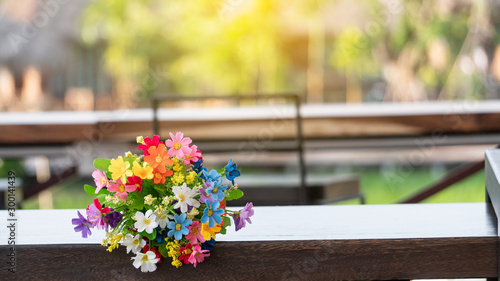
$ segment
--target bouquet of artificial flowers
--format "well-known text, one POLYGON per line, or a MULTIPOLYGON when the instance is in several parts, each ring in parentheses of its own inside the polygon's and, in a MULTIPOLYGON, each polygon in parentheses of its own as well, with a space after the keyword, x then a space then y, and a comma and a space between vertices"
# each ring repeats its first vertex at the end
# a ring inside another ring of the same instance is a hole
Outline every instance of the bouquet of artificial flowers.
POLYGON ((233 180, 241 174, 230 158, 228 165, 219 170, 208 170, 203 167, 203 158, 196 145, 191 145, 191 139, 178 132, 175 136, 170 132, 171 138, 162 143, 157 135, 152 138, 137 137, 138 147, 145 154, 140 156, 127 152, 124 157, 120 156, 115 159, 97 159, 93 162, 96 170, 92 173, 96 186, 84 185, 85 193, 97 198, 86 208, 86 217, 79 212, 78 217, 72 220, 75 230, 82 233, 82 237, 87 238, 91 233, 91 228, 104 229, 107 237, 101 242, 110 252, 119 247, 120 243, 127 248, 127 253, 132 252, 136 256, 131 258, 134 266, 144 272, 154 272, 163 258, 171 258, 173 267, 191 263, 194 267, 208 257, 215 243, 216 234, 225 234, 227 229, 233 222, 237 231, 245 226, 246 222, 251 223, 250 217, 254 214, 252 202, 239 211, 226 210, 225 206, 227 201, 238 199, 243 196, 243 192, 237 188, 233 180))

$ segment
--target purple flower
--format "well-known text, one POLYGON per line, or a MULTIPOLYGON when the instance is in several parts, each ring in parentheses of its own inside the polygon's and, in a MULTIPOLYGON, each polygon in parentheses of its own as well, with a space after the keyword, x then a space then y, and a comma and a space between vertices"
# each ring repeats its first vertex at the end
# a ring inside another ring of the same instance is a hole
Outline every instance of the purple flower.
POLYGON ((212 187, 212 183, 210 182, 205 182, 204 180, 203 185, 208 188, 200 188, 199 191, 200 195, 201 193, 200 200, 199 198, 200 203, 205 203, 206 200, 209 200, 211 204, 212 202, 213 204, 214 200, 208 192, 207 194, 207 189, 212 187))
POLYGON ((77 213, 79 218, 73 218, 72 220, 72 224, 77 226, 74 228, 75 232, 82 232, 82 237, 85 238, 86 238, 92 234, 89 228, 89 226, 90 222, 86 219, 84 218, 82 214, 78 211, 77 213))
POLYGON ((245 227, 246 224, 245 219, 248 223, 252 223, 250 219, 250 217, 254 215, 253 204, 254 203, 247 203, 245 207, 240 211, 238 212, 234 212, 233 216, 235 224, 236 231, 240 230, 241 228, 245 227))
POLYGON ((111 212, 105 215, 103 220, 106 228, 106 233, 108 230, 108 226, 109 226, 114 229, 121 220, 121 216, 119 212, 113 212, 113 209, 111 209, 111 212))
POLYGON ((102 214, 100 210, 93 204, 90 204, 86 211, 89 221, 92 225, 93 227, 97 227, 98 230, 103 229, 103 223, 101 223, 102 219, 102 214))

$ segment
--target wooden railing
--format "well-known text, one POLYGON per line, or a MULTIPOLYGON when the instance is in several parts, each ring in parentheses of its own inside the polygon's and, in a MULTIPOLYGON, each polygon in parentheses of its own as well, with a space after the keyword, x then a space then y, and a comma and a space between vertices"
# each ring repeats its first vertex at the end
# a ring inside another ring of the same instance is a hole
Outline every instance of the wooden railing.
MULTIPOLYGON (((253 223, 238 233, 229 231, 227 235, 220 237, 210 257, 196 268, 187 265, 177 269, 165 262, 155 272, 145 274, 134 268, 124 248, 120 248, 109 254, 99 243, 104 234, 96 233, 86 241, 71 229, 70 219, 75 216, 75 210, 21 210, 16 213, 15 247, 8 245, 9 231, 0 232, 0 245, 4 266, 9 259, 6 255, 14 248, 16 273, 9 273, 5 266, 0 273, 1 280, 25 279, 60 280, 66 279, 133 280, 143 279, 154 280, 191 280, 198 278, 209 280, 221 279, 236 280, 378 280, 401 279, 499 278, 499 236, 497 224, 500 207, 500 150, 495 149, 486 151, 486 189, 487 199, 484 203, 415 204, 391 205, 323 206, 256 207, 253 223)), ((8 211, 0 211, 0 220, 8 224, 8 211)))

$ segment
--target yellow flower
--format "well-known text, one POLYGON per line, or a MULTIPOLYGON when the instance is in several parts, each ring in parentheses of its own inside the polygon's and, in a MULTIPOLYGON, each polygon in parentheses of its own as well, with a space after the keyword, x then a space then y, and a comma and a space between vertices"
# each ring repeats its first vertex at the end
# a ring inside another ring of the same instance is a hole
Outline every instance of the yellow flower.
POLYGON ((195 208, 194 208, 189 212, 187 214, 187 218, 190 219, 194 219, 199 213, 199 211, 195 208))
POLYGON ((143 166, 139 166, 141 165, 136 161, 134 161, 132 170, 134 174, 142 179, 152 179, 154 175, 153 174, 153 168, 149 166, 148 165, 147 163, 143 163, 143 166))
POLYGON ((181 173, 177 173, 179 172, 175 173, 174 174, 172 177, 172 182, 176 185, 181 185, 184 181, 184 175, 181 173))
POLYGON ((153 201, 157 198, 155 197, 153 198, 151 194, 148 194, 148 195, 144 197, 144 203, 148 205, 149 205, 153 204, 153 201))
POLYGON ((176 163, 175 164, 173 167, 173 170, 177 172, 181 171, 182 170, 182 166, 180 164, 176 163))
POLYGON ((117 179, 121 178, 121 180, 124 184, 126 181, 126 177, 129 176, 133 176, 132 171, 129 170, 130 166, 130 162, 124 162, 122 156, 120 156, 116 159, 111 159, 111 163, 108 169, 112 174, 111 176, 113 180, 117 180, 117 179))
POLYGON ((138 136, 136 139, 137 143, 140 144, 145 144, 143 136, 138 136))
POLYGON ((189 184, 193 184, 195 180, 195 178, 197 175, 197 173, 193 171, 189 172, 189 173, 186 178, 186 183, 189 184))
POLYGON ((206 223, 202 224, 202 226, 201 233, 205 240, 210 241, 212 236, 215 240, 216 238, 216 233, 219 233, 221 230, 221 226, 220 228, 219 224, 215 223, 215 226, 211 228, 209 226, 207 221, 206 223))
POLYGON ((172 265, 176 267, 177 268, 183 265, 182 262, 181 262, 177 259, 176 259, 172 261, 172 265))

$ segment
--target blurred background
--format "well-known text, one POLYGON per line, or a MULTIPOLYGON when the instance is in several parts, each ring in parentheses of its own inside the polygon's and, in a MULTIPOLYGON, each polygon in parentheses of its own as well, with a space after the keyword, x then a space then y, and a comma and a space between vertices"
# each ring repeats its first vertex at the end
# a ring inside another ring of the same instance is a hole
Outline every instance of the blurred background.
POLYGON ((484 202, 484 150, 497 146, 500 134, 500 5, 497 1, 447 0, 317 0, 313 1, 219 0, 176 1, 72 0, 0 0, 0 162, 0 193, 7 189, 8 171, 15 171, 19 208, 85 208, 92 200, 83 192, 83 183, 92 184, 92 162, 94 158, 114 158, 128 151, 136 152, 135 135, 153 136, 155 115, 162 140, 168 139, 168 132, 182 131, 202 150, 207 167, 221 168, 231 158, 238 163, 243 173, 239 185, 257 205, 296 204, 379 204, 405 202, 484 202), (154 115, 153 104, 160 108, 154 115))

